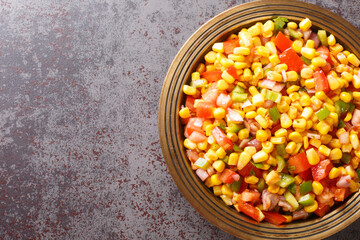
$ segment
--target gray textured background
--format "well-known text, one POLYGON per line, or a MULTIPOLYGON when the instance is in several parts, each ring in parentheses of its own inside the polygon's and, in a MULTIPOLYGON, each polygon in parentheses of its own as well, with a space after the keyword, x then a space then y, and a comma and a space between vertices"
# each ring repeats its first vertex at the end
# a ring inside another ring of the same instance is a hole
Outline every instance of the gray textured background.
MULTIPOLYGON (((161 151, 158 136, 157 120, 158 102, 163 81, 168 68, 175 55, 187 38, 206 21, 228 8, 247 1, 212 1, 174 0, 121 1, 29 0, 25 1, 1 0, 0 5, 0 239, 235 239, 230 235, 225 233, 210 224, 195 211, 179 192, 167 170, 161 151)), ((338 0, 316 1, 306 1, 317 4, 340 15, 359 28, 360 24, 360 6, 357 1, 342 1, 338 0)), ((360 220, 330 239, 358 239, 360 220)))

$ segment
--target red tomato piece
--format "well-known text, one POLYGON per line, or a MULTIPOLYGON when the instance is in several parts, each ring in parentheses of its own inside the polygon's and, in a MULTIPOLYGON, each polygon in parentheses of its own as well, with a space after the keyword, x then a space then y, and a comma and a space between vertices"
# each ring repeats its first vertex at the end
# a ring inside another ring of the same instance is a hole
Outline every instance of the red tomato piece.
POLYGON ((231 39, 233 40, 228 40, 224 42, 223 41, 224 50, 225 54, 232 54, 234 50, 235 47, 239 47, 240 46, 239 41, 239 39, 231 39))
POLYGON ((238 206, 241 212, 242 212, 248 216, 252 218, 258 222, 262 221, 264 218, 265 217, 264 214, 262 214, 261 210, 255 207, 248 203, 244 202, 240 200, 238 203, 238 206))
POLYGON ((202 118, 190 118, 185 128, 185 129, 184 133, 185 137, 189 137, 193 131, 196 131, 200 133, 205 134, 205 132, 206 131, 202 130, 202 126, 204 121, 202 118))
POLYGON ((348 88, 347 86, 346 90, 351 92, 358 91, 359 91, 359 88, 355 88, 353 84, 351 83, 353 82, 350 82, 348 88))
POLYGON ((204 134, 203 134, 196 131, 193 131, 189 137, 187 138, 193 142, 197 143, 202 142, 208 139, 207 138, 204 134))
POLYGON ((186 154, 189 160, 193 163, 199 158, 198 152, 197 152, 193 150, 187 149, 186 152, 186 154))
POLYGON ((232 102, 230 95, 222 93, 219 93, 221 94, 217 97, 216 104, 216 105, 225 109, 226 109, 231 106, 232 102))
POLYGON ((240 170, 238 170, 238 173, 242 176, 244 177, 249 176, 253 173, 252 172, 256 175, 255 176, 259 178, 262 177, 262 171, 257 168, 251 163, 249 162, 245 167, 240 170))
POLYGON ((238 193, 241 193, 247 189, 248 185, 249 184, 245 182, 244 178, 241 178, 241 185, 239 190, 238 193))
POLYGON ((216 84, 212 84, 208 90, 204 93, 202 95, 203 100, 206 102, 210 103, 214 105, 216 105, 217 98, 221 92, 217 89, 216 84))
POLYGON ((344 201, 346 193, 346 188, 341 187, 331 186, 330 189, 330 191, 334 193, 334 200, 337 201, 344 201))
POLYGON ((279 58, 281 62, 287 64, 288 68, 288 71, 295 71, 299 73, 303 66, 303 62, 296 52, 291 48, 288 48, 279 55, 279 58))
POLYGON ((195 112, 196 110, 196 108, 194 106, 195 98, 191 96, 187 95, 185 103, 185 107, 187 107, 191 112, 195 112))
POLYGON ((233 66, 232 66, 228 68, 227 67, 226 72, 236 79, 240 78, 239 77, 237 73, 237 71, 235 67, 233 66))
POLYGON ((318 203, 318 207, 315 211, 314 213, 320 217, 322 217, 329 211, 331 207, 329 205, 320 203, 319 201, 318 203))
POLYGON ((327 159, 320 161, 318 164, 311 167, 312 174, 313 178, 315 181, 319 181, 327 177, 329 173, 333 166, 332 162, 328 159, 327 159))
POLYGON ((328 81, 326 76, 322 70, 318 70, 313 73, 313 76, 315 80, 315 90, 316 92, 320 91, 324 91, 326 93, 330 91, 330 89, 328 81))
POLYGON ((212 103, 204 102, 199 102, 197 106, 196 112, 197 116, 197 117, 204 118, 210 118, 212 115, 214 105, 212 103))
POLYGON ((333 65, 334 64, 332 59, 331 58, 330 53, 328 47, 324 46, 321 46, 317 48, 316 51, 320 53, 320 57, 321 57, 326 60, 329 64, 333 65))
POLYGON ((262 213, 263 213, 265 217, 265 221, 266 221, 275 225, 279 225, 285 222, 286 220, 286 218, 280 214, 276 212, 268 211, 262 211, 262 213))
POLYGON ((278 49, 282 52, 291 47, 293 42, 288 38, 281 32, 278 32, 278 33, 275 39, 275 44, 278 49))
POLYGON ((211 132, 214 137, 216 141, 224 150, 228 150, 233 148, 233 144, 232 140, 227 137, 219 127, 215 127, 211 132))
POLYGON ((235 180, 236 179, 240 177, 236 172, 230 169, 226 169, 221 173, 220 178, 220 179, 223 183, 227 183, 230 184, 234 182, 235 180))
POLYGON ((271 130, 271 134, 274 135, 276 131, 280 129, 281 128, 282 128, 279 120, 274 124, 276 125, 272 126, 271 130))
POLYGON ((209 82, 213 82, 217 81, 221 79, 222 71, 220 70, 215 70, 213 71, 209 71, 201 73, 201 76, 207 80, 209 82))
POLYGON ((313 179, 312 177, 312 173, 310 168, 302 172, 298 173, 299 176, 306 181, 312 180, 313 179))
POLYGON ((302 172, 306 171, 307 169, 311 168, 311 165, 310 165, 306 156, 305 152, 303 152, 291 157, 288 161, 288 165, 290 169, 295 169, 291 171, 296 174, 302 172))
POLYGON ((257 192, 253 190, 248 190, 248 189, 244 191, 241 194, 241 195, 240 199, 245 202, 249 202, 254 203, 260 200, 261 194, 260 192, 257 192))

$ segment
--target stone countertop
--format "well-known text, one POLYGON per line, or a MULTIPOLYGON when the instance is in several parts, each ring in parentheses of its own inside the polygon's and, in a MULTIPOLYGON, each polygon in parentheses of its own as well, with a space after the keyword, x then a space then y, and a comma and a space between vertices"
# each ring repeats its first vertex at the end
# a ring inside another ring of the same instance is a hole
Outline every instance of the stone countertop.
MULTIPOLYGON (((176 53, 191 34, 210 18, 231 7, 247 1, 140 0, 130 1, 103 0, 75 1, 31 0, 23 1, 3 0, 0 4, 0 199, 0 239, 236 239, 209 223, 196 212, 180 193, 167 170, 160 147, 157 124, 158 102, 163 81, 168 68, 176 53)), ((308 0, 338 14, 359 28, 360 24, 360 5, 355 1, 325 0, 308 0)), ((328 239, 357 239, 360 232, 360 219, 350 226, 328 239)))

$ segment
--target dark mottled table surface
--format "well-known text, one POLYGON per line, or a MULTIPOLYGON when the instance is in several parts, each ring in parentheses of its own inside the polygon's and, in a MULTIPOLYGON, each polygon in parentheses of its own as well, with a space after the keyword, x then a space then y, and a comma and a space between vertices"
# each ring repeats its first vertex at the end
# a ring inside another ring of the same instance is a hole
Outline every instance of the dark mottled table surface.
MULTIPOLYGON (((64 0, 1 0, 0 5, 0 239, 234 239, 232 236, 211 225, 195 211, 179 192, 167 170, 159 144, 157 122, 158 102, 163 81, 167 70, 176 53, 189 36, 206 21, 224 10, 246 1, 147 0, 143 1, 90 0, 86 1, 64 0)), ((360 6, 356 0, 349 1, 331 0, 311 0, 310 2, 328 8, 360 28, 360 6)), ((335 235, 330 239, 359 239, 360 220, 335 235)))

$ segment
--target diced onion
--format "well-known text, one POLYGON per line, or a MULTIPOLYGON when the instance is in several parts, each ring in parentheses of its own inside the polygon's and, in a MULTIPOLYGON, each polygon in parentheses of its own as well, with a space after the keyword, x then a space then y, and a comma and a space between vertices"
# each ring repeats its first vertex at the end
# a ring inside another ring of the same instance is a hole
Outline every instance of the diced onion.
POLYGON ((207 171, 200 168, 196 170, 196 173, 199 178, 203 181, 205 181, 209 176, 208 172, 207 171))

